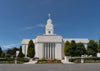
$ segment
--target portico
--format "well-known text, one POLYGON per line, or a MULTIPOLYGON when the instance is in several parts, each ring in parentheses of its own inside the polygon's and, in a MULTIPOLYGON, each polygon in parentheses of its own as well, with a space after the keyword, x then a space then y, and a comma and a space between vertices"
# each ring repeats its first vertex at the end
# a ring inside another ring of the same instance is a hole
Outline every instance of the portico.
POLYGON ((55 43, 44 43, 43 52, 43 53, 44 56, 42 57, 50 59, 55 58, 55 43))

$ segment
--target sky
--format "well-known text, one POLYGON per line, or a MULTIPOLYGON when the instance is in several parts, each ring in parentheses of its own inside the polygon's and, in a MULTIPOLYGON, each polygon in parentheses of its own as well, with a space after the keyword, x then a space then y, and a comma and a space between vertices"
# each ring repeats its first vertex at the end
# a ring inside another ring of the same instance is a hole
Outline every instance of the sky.
POLYGON ((53 22, 54 28, 54 32, 55 34, 59 34, 63 36, 63 38, 86 38, 96 40, 98 43, 98 40, 100 36, 100 0, 0 0, 0 46, 1 46, 3 50, 10 48, 17 47, 18 49, 21 44, 23 38, 24 39, 34 39, 38 36, 36 35, 45 34, 45 26, 47 23, 48 16, 49 12, 51 14, 51 18, 53 22))

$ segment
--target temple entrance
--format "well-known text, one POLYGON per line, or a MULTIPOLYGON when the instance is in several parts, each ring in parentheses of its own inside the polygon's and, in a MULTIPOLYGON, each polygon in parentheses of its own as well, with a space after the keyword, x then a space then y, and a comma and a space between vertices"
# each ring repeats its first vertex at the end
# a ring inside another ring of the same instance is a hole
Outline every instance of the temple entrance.
POLYGON ((49 59, 55 58, 55 43, 44 43, 43 53, 43 57, 49 59))

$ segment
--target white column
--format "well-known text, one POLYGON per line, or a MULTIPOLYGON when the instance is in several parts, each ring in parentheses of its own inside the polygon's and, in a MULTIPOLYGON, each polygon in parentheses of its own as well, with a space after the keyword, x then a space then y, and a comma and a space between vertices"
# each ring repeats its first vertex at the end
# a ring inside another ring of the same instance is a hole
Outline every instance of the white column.
POLYGON ((46 42, 46 58, 48 58, 48 47, 46 42))
POLYGON ((45 45, 45 59, 46 57, 46 43, 45 45))
POLYGON ((48 44, 48 60, 49 58, 49 42, 48 44))
POLYGON ((45 47, 43 45, 43 59, 45 56, 45 47))
POLYGON ((54 59, 54 42, 52 45, 52 51, 53 49, 52 53, 54 59))
POLYGON ((51 49, 51 58, 53 58, 53 44, 52 42, 51 49))
POLYGON ((53 45, 54 50, 53 51, 54 54, 53 55, 55 59, 55 42, 53 45))
POLYGON ((50 44, 50 60, 51 58, 51 42, 50 44))

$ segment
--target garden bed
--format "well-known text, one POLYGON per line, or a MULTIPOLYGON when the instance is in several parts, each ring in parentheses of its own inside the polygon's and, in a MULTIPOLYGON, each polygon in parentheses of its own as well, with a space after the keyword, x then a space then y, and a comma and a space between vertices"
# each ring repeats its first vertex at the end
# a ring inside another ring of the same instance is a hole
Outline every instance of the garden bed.
POLYGON ((61 60, 55 59, 48 59, 42 58, 44 59, 39 59, 37 62, 37 64, 62 64, 61 60))

